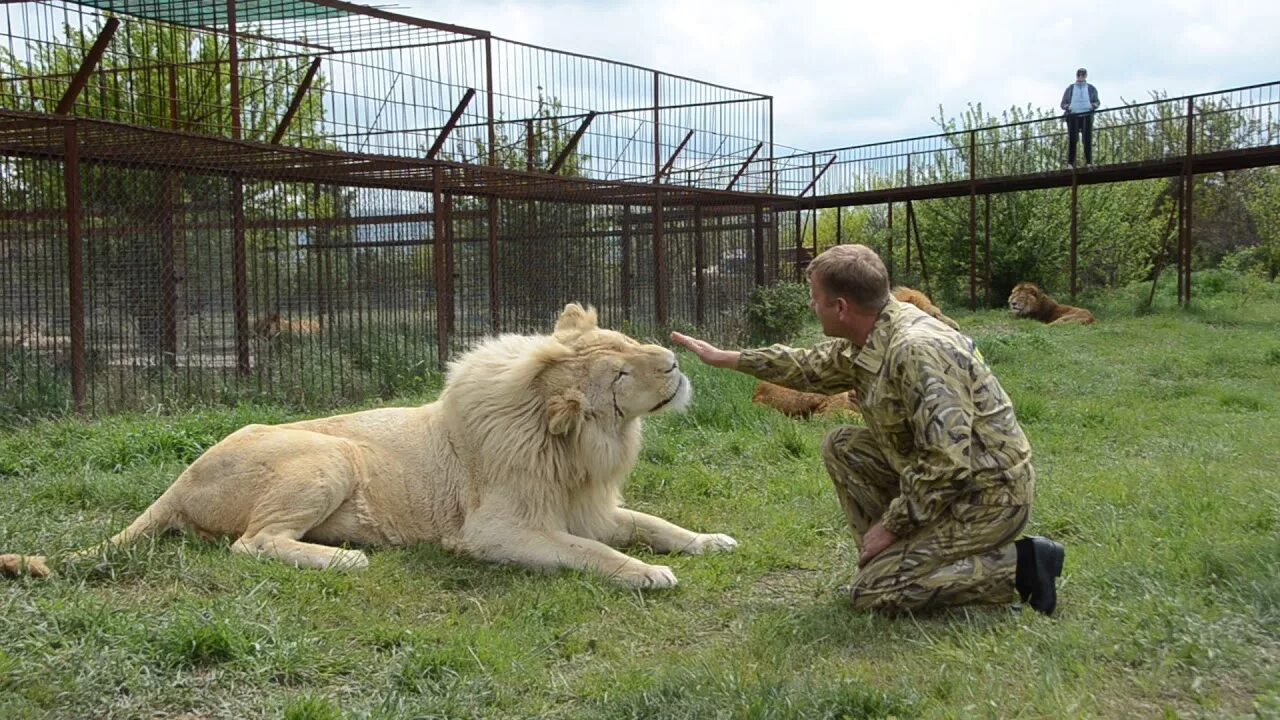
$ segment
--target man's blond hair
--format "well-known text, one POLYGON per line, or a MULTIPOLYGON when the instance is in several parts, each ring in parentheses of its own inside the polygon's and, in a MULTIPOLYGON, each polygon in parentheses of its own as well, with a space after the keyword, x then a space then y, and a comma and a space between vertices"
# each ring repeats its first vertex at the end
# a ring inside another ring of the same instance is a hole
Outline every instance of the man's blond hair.
POLYGON ((868 246, 857 244, 834 246, 818 255, 807 267, 807 275, 811 278, 816 278, 827 293, 845 299, 866 310, 879 310, 888 302, 890 290, 887 270, 878 255, 868 246))

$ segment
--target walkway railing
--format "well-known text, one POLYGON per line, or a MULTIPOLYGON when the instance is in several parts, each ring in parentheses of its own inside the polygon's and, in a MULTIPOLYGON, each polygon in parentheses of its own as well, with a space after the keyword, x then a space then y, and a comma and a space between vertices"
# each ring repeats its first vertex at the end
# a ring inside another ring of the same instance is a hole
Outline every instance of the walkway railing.
MULTIPOLYGON (((810 198, 1031 176, 1068 171, 1066 126, 1061 114, 1019 122, 955 131, 895 141, 792 154, 774 158, 775 190, 780 194, 810 198)), ((1280 148, 1280 81, 1103 109, 1094 114, 1092 168, 1135 167, 1181 161, 1190 156, 1250 156, 1249 151, 1280 148)), ((1084 166, 1083 146, 1078 148, 1078 164, 1084 166)))

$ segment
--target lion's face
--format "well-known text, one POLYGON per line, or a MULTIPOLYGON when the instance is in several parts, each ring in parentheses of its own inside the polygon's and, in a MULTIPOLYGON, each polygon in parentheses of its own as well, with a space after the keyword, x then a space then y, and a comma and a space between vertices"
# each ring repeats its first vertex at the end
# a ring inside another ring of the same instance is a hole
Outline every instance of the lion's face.
POLYGON ((554 337, 572 352, 547 370, 544 379, 554 391, 564 388, 550 405, 553 431, 557 429, 557 416, 569 411, 565 424, 572 425, 572 415, 602 418, 629 419, 671 410, 684 410, 693 395, 689 381, 679 368, 673 352, 661 346, 641 343, 621 333, 597 327, 596 312, 571 303, 561 315, 554 332, 554 337))
POLYGON ((1034 283, 1022 282, 1015 286, 1008 300, 1010 311, 1016 316, 1025 316, 1034 315, 1040 311, 1045 293, 1034 283))

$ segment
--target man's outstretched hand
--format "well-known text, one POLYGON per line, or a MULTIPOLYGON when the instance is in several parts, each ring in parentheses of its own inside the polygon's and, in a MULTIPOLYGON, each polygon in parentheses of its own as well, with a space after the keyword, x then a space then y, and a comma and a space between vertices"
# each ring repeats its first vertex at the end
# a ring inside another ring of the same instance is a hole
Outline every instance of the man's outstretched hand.
POLYGON ((704 363, 716 367, 730 369, 735 369, 738 363, 740 353, 736 351, 727 351, 719 349, 707 342, 681 334, 677 332, 672 332, 670 338, 672 342, 692 352, 704 363))

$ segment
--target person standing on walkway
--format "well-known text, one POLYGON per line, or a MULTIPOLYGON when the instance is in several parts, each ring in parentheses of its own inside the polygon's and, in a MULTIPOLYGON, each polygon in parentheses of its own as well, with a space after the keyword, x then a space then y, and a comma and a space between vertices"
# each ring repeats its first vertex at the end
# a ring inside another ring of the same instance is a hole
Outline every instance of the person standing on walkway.
POLYGON ((1078 136, 1083 134, 1085 165, 1092 164, 1092 136, 1093 114, 1100 105, 1096 88, 1087 81, 1087 72, 1085 68, 1079 68, 1076 73, 1076 82, 1068 86, 1063 95, 1060 105, 1065 114, 1069 139, 1068 164, 1076 166, 1078 136))

